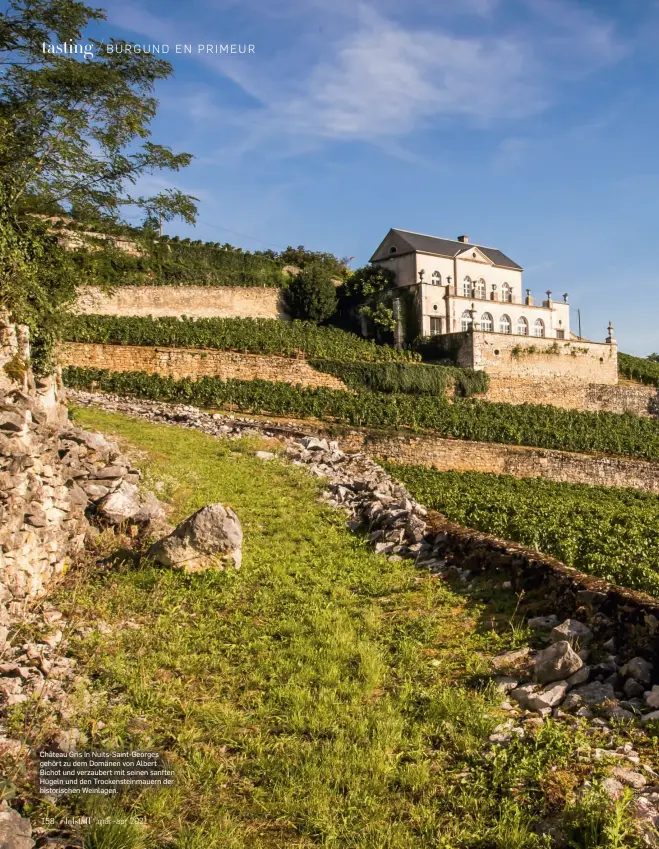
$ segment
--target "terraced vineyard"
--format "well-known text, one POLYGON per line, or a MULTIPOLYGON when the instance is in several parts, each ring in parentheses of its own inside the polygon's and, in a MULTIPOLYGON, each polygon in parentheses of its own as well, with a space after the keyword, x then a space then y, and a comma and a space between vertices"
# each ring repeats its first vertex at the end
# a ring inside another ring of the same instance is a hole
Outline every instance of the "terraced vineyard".
POLYGON ((659 596, 659 498, 632 490, 555 483, 539 480, 472 472, 441 472, 423 467, 383 463, 385 467, 411 490, 415 498, 454 521, 507 539, 514 540, 555 556, 565 563, 619 584, 659 596))

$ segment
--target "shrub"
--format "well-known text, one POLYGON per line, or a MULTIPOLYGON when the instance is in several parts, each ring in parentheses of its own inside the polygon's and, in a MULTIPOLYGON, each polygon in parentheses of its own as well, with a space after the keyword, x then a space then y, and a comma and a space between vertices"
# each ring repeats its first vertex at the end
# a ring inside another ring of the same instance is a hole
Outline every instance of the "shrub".
POLYGON ((323 322, 332 316, 336 309, 337 303, 336 290, 329 272, 320 265, 316 265, 300 271, 288 284, 285 290, 285 299, 288 310, 294 319, 306 320, 318 324, 323 322))
POLYGON ((69 315, 63 331, 63 338, 68 341, 131 345, 155 345, 177 347, 198 347, 261 354, 292 356, 302 353, 310 357, 334 360, 367 362, 414 361, 420 358, 414 353, 376 344, 372 341, 333 327, 320 327, 308 322, 295 321, 291 323, 275 319, 229 318, 178 318, 127 317, 88 315, 69 315))
POLYGON ((324 388, 305 388, 288 384, 262 381, 223 380, 206 376, 197 381, 181 380, 138 372, 117 373, 103 370, 68 367, 64 372, 64 380, 71 386, 167 401, 190 403, 209 408, 230 404, 248 412, 322 419, 360 426, 391 428, 406 427, 433 431, 440 435, 475 441, 504 443, 570 451, 597 452, 659 460, 659 422, 627 414, 581 412, 542 405, 515 405, 491 403, 469 399, 458 399, 452 403, 440 397, 387 394, 364 391, 352 393, 324 388))

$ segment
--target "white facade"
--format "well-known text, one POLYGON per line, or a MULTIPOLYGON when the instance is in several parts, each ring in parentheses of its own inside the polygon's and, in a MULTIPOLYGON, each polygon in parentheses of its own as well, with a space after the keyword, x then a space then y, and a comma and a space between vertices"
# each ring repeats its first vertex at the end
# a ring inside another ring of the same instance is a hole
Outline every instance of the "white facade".
POLYGON ((370 261, 395 272, 397 285, 406 288, 414 287, 418 308, 419 329, 424 336, 441 335, 471 329, 524 336, 570 339, 568 300, 555 302, 550 294, 536 307, 529 293, 523 290, 522 268, 496 249, 470 244, 465 236, 453 241, 399 230, 390 230, 370 261))

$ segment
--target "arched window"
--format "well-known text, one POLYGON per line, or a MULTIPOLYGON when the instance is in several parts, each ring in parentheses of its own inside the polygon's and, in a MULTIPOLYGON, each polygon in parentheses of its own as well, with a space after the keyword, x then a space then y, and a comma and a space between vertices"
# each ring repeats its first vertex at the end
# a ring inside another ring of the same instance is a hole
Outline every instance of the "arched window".
POLYGON ((480 321, 480 328, 482 331, 491 332, 493 331, 493 318, 491 314, 487 312, 482 314, 480 321))
POLYGON ((502 302, 512 302, 512 294, 510 285, 507 283, 502 283, 502 302))
POLYGON ((537 318, 534 324, 534 335, 537 337, 545 337, 545 325, 543 319, 537 318))
POLYGON ((480 299, 486 299, 486 285, 485 280, 482 278, 477 281, 476 287, 476 297, 480 299))
POLYGON ((518 335, 522 335, 529 336, 529 328, 527 319, 523 317, 520 317, 517 322, 516 328, 516 332, 518 335))
POLYGON ((510 334, 511 332, 511 321, 508 315, 505 314, 501 316, 499 323, 499 333, 510 334))
POLYGON ((432 274, 431 283, 435 285, 441 285, 441 275, 439 271, 434 271, 432 274))
POLYGON ((395 246, 391 246, 389 249, 389 253, 392 254, 397 253, 397 249, 395 246))
POLYGON ((466 276, 463 281, 462 286, 462 296, 467 297, 472 297, 472 282, 470 277, 466 276))
POLYGON ((469 310, 465 310, 462 315, 461 320, 461 330, 464 332, 469 330, 471 326, 472 322, 471 312, 469 310))

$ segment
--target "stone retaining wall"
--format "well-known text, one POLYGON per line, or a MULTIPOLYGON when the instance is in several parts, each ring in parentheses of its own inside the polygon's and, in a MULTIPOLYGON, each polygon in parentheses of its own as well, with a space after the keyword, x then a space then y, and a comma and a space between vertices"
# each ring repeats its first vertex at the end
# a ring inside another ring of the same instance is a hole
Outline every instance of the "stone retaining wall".
POLYGON ((482 443, 400 432, 393 434, 375 431, 353 430, 341 436, 342 444, 348 446, 347 451, 363 450, 371 455, 394 462, 432 467, 442 471, 472 471, 511 475, 520 478, 538 478, 558 482, 632 488, 647 492, 659 494, 659 464, 643 461, 607 456, 598 456, 492 443, 482 443))
POLYGON ((511 588, 515 593, 525 592, 527 605, 535 595, 538 610, 596 623, 604 637, 615 636, 617 650, 630 657, 638 653, 654 660, 659 654, 659 600, 643 593, 615 585, 567 566, 553 557, 511 542, 504 541, 484 533, 452 523, 440 514, 430 511, 428 515, 428 537, 432 540, 436 553, 447 559, 447 564, 456 563, 473 574, 485 573, 491 575, 497 573, 512 584, 511 588))
POLYGON ((585 383, 557 378, 542 380, 526 380, 491 375, 489 391, 481 398, 488 401, 515 404, 547 404, 567 409, 574 409, 594 412, 603 411, 618 413, 630 413, 646 417, 659 415, 659 390, 653 387, 639 384, 627 384, 611 385, 592 383, 585 383))
POLYGON ((142 346, 105 345, 93 343, 69 343, 61 343, 58 354, 60 364, 83 367, 104 369, 118 372, 137 371, 179 378, 189 377, 197 379, 204 376, 218 377, 222 379, 261 380, 294 384, 311 387, 324 387, 347 391, 346 385, 334 376, 316 371, 303 359, 256 355, 208 349, 173 348, 142 346))
POLYGON ((285 318, 280 289, 275 288, 245 287, 171 286, 129 286, 117 287, 110 295, 97 287, 80 287, 76 307, 77 313, 123 316, 179 317, 183 315, 190 317, 226 317, 285 318))

